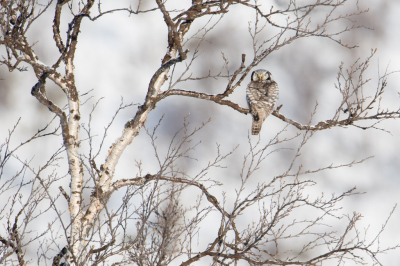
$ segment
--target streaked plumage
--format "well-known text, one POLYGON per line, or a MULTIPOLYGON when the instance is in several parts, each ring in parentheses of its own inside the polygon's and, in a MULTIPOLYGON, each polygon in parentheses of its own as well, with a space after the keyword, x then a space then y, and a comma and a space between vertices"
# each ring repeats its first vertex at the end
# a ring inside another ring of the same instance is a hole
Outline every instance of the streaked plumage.
POLYGON ((252 127, 252 135, 258 135, 262 127, 264 120, 271 114, 275 107, 277 103, 279 94, 279 89, 277 83, 274 81, 270 72, 262 69, 254 71, 251 76, 251 81, 248 86, 246 91, 247 97, 247 102, 249 106, 250 112, 253 118, 252 127))

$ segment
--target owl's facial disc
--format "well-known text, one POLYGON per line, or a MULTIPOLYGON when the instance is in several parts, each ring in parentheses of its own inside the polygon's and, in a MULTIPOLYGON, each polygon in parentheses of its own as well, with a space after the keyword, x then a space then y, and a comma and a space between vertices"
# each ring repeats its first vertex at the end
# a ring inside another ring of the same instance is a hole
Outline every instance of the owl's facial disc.
POLYGON ((258 74, 258 79, 262 81, 263 81, 267 80, 267 76, 264 74, 260 74, 259 76, 258 74))
POLYGON ((271 81, 272 79, 272 78, 269 72, 265 70, 261 69, 254 71, 252 75, 252 81, 260 81, 264 82, 268 80, 271 81))
POLYGON ((252 81, 258 81, 259 77, 257 73, 253 72, 252 75, 252 81))

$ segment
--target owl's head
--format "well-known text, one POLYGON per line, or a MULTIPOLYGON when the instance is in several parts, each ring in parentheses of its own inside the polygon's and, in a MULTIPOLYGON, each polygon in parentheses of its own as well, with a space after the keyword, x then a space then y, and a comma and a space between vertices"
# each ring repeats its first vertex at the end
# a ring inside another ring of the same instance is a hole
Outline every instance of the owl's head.
POLYGON ((253 72, 251 76, 251 80, 254 81, 259 81, 263 82, 268 81, 273 81, 271 73, 268 71, 263 69, 259 69, 254 71, 253 72))

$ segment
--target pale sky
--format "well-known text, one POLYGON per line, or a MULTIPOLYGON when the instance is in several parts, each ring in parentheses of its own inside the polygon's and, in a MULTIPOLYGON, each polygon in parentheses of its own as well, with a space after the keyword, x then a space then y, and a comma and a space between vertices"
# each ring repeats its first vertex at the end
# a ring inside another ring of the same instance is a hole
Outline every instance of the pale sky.
MULTIPOLYGON (((370 53, 371 49, 378 49, 370 64, 368 75, 371 80, 366 90, 373 91, 378 81, 378 69, 381 76, 386 68, 391 72, 400 70, 400 36, 398 32, 400 25, 400 1, 360 1, 360 7, 370 7, 370 11, 358 20, 373 30, 359 29, 343 36, 342 40, 360 46, 350 51, 329 40, 320 38, 308 38, 297 41, 276 51, 257 67, 270 70, 280 89, 279 104, 283 104, 281 113, 303 124, 307 123, 317 100, 319 105, 314 121, 327 120, 333 115, 340 97, 334 86, 338 69, 342 61, 348 68, 358 57, 362 62, 370 53)), ((166 50, 166 28, 159 10, 145 14, 128 16, 124 13, 110 15, 95 21, 84 20, 78 44, 78 50, 75 63, 77 86, 81 94, 93 89, 92 98, 81 108, 82 122, 87 124, 87 115, 96 101, 103 97, 94 117, 94 130, 100 136, 123 98, 125 103, 143 103, 147 87, 152 75, 157 69, 166 50)), ((400 203, 399 189, 400 185, 400 120, 389 120, 378 125, 392 134, 372 129, 366 131, 355 128, 336 128, 319 132, 313 137, 303 151, 299 162, 307 169, 344 164, 374 156, 365 163, 348 168, 328 171, 306 177, 319 183, 309 191, 311 195, 341 193, 355 186, 359 192, 367 193, 349 198, 341 203, 343 213, 361 212, 364 217, 359 225, 361 231, 370 225, 369 232, 371 237, 379 230, 395 204, 400 203)), ((146 127, 151 129, 165 113, 161 139, 168 141, 181 125, 184 116, 188 115, 193 128, 212 118, 211 122, 198 137, 203 140, 198 149, 200 162, 187 164, 189 173, 213 158, 216 152, 215 143, 220 143, 224 153, 240 144, 238 150, 224 164, 231 168, 224 172, 215 171, 208 174, 226 184, 213 192, 222 197, 222 191, 227 192, 227 199, 238 181, 243 156, 248 150, 247 138, 252 117, 241 114, 227 107, 196 99, 172 96, 157 104, 157 108, 150 114, 146 127)), ((21 117, 20 124, 12 143, 16 145, 44 126, 54 116, 29 93, 36 81, 33 71, 9 73, 4 65, 0 69, 1 85, 0 110, 1 114, 0 140, 4 140, 15 123, 21 117)), ((193 66, 193 76, 206 75, 209 69, 217 71, 223 64, 221 52, 229 57, 231 72, 237 68, 242 52, 247 54, 249 64, 252 53, 250 36, 247 31, 247 21, 254 20, 250 13, 249 18, 237 10, 232 10, 207 38, 201 48, 203 53, 193 66)), ((145 173, 154 173, 155 158, 143 129, 122 158, 116 173, 117 178, 131 178, 136 174, 131 167, 133 159, 142 159, 145 173)), ((51 23, 53 11, 39 19, 30 34, 30 41, 39 41, 34 47, 39 58, 46 64, 52 65, 57 54, 52 35, 51 23)), ((260 171, 259 178, 281 173, 292 158, 293 152, 283 151, 272 156, 260 171)), ((61 137, 50 146, 46 142, 38 141, 31 144, 32 150, 22 150, 18 155, 39 164, 61 141, 61 137)), ((394 110, 399 109, 400 73, 390 75, 382 104, 394 110)), ((223 91, 226 81, 207 80, 200 82, 188 82, 180 84, 175 88, 218 94, 223 91)), ((398 208, 391 218, 381 239, 382 245, 393 245, 400 242, 400 209, 398 208)), ((121 113, 108 134, 107 147, 117 138, 122 131, 125 122, 135 114, 136 106, 121 113)), ((287 124, 272 116, 265 121, 262 132, 262 143, 265 143, 287 124)), ((59 89, 48 81, 47 94, 61 106, 67 103, 59 89)), ((245 81, 229 99, 245 107, 245 85, 250 80, 248 75, 245 81)), ((400 259, 400 251, 389 252, 381 260, 385 266, 397 266, 400 259)), ((193 55, 195 43, 188 43, 189 57, 193 55)), ((294 134, 298 130, 289 125, 287 135, 294 134)), ((168 147, 168 143, 159 145, 162 151, 168 147)), ((107 151, 106 147, 99 158, 104 159, 107 151)), ((87 139, 85 133, 81 129, 81 139, 87 139)), ((294 143, 290 148, 295 149, 294 143)))

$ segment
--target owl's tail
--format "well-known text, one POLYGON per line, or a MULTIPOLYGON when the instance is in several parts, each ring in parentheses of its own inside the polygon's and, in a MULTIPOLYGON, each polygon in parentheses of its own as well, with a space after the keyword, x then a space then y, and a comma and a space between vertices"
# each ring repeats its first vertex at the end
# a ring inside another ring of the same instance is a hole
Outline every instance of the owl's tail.
POLYGON ((252 135, 258 135, 260 132, 262 127, 263 121, 261 120, 256 121, 253 117, 252 128, 252 135))

